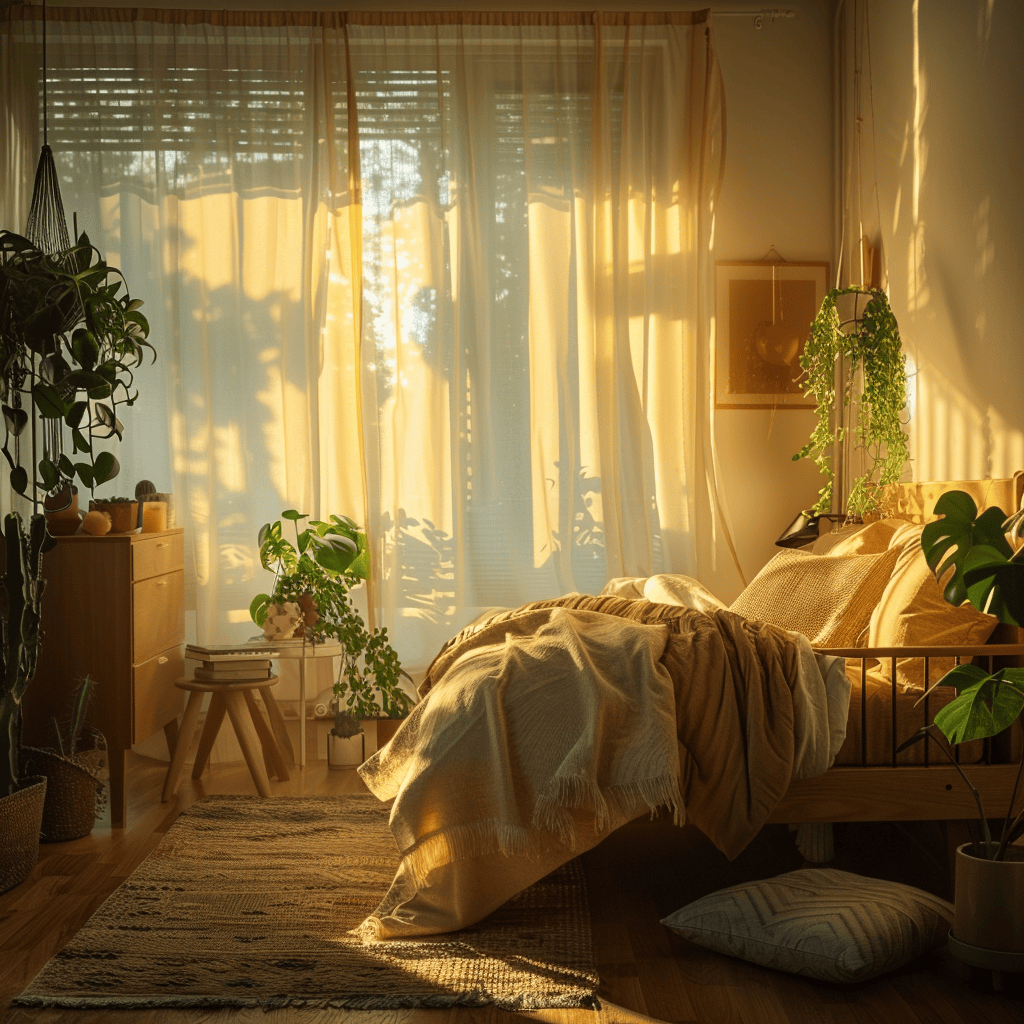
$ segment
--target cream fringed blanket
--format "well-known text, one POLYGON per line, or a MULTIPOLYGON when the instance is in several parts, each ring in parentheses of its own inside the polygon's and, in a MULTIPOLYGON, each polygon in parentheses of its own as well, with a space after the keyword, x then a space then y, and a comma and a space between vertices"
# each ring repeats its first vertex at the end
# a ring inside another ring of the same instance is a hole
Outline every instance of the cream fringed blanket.
POLYGON ((393 888, 362 930, 370 938, 448 930, 479 919, 519 888, 599 841, 607 832, 642 813, 666 805, 680 823, 685 813, 731 857, 757 832, 794 775, 794 750, 817 771, 828 766, 829 731, 824 696, 793 695, 807 683, 800 641, 780 630, 750 623, 727 611, 711 614, 619 598, 572 596, 503 614, 454 638, 436 659, 421 687, 424 697, 393 741, 359 768, 364 781, 379 799, 394 799, 390 824, 403 859, 393 888))

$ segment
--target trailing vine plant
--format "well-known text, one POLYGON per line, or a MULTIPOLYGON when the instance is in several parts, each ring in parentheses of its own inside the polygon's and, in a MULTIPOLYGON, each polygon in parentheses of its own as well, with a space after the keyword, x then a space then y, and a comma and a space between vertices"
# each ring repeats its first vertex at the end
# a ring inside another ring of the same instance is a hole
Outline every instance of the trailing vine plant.
POLYGON ((815 397, 817 420, 807 443, 792 459, 811 458, 825 479, 812 513, 819 514, 831 510, 835 478, 834 453, 848 437, 850 426, 836 424, 835 415, 838 401, 848 410, 856 403, 853 440, 866 456, 867 470, 853 481, 843 511, 849 516, 862 516, 880 509, 885 487, 898 481, 909 458, 908 440, 903 430, 903 412, 907 404, 905 366, 897 322, 883 291, 850 287, 828 291, 811 326, 811 332, 800 358, 804 395, 815 397), (847 295, 868 296, 863 312, 844 322, 839 315, 837 298, 847 295), (836 392, 836 363, 840 358, 848 369, 841 382, 841 395, 836 392))

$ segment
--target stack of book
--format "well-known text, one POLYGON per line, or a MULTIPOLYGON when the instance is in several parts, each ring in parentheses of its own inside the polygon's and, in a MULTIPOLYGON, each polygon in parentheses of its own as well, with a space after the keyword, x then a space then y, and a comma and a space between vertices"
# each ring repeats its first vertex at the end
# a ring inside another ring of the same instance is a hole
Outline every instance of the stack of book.
POLYGON ((201 662, 194 670, 195 678, 204 681, 223 682, 269 678, 273 673, 272 659, 278 656, 278 651, 273 646, 247 644, 233 645, 201 645, 191 644, 186 646, 185 657, 201 662))

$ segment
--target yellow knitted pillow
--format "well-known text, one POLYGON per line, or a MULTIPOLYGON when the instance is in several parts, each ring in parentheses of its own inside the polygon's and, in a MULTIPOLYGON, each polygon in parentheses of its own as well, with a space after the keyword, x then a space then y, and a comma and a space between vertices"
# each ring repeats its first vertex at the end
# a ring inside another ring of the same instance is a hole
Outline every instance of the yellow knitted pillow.
POLYGON ((781 551, 764 567, 730 607, 730 611, 804 634, 816 647, 861 647, 874 608, 885 589, 898 554, 894 549, 874 554, 864 555, 817 556, 798 551, 781 551))

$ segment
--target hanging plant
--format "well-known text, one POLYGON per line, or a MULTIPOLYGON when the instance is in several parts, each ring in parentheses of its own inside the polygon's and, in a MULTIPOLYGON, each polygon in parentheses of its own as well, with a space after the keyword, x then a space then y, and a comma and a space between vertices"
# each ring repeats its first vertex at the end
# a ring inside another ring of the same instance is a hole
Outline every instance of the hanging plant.
POLYGON ((74 499, 76 479, 90 489, 116 478, 120 465, 112 452, 100 449, 96 442, 123 435, 118 409, 135 403, 134 372, 148 351, 155 359, 146 318, 137 310, 142 303, 126 294, 122 273, 108 264, 83 233, 74 245, 48 254, 24 237, 5 230, 0 231, 0 411, 4 428, 0 434, 0 454, 7 463, 9 487, 32 505, 32 513, 26 525, 18 510, 4 516, 0 540, 6 553, 6 568, 0 579, 0 798, 19 789, 20 703, 34 675, 40 641, 39 625, 44 584, 41 559, 56 541, 47 532, 42 506, 48 495, 47 510, 59 511, 74 499))
POLYGON ((868 469, 852 482, 844 512, 851 516, 862 516, 880 509, 885 487, 898 481, 909 458, 908 440, 903 430, 903 412, 907 404, 905 366, 897 322, 884 292, 851 287, 828 291, 811 326, 811 333, 799 361, 805 376, 803 381, 804 395, 815 397, 817 421, 806 445, 792 457, 795 462, 806 457, 814 461, 825 480, 812 511, 818 515, 831 510, 835 477, 834 454, 847 438, 850 426, 836 424, 838 401, 846 411, 856 404, 856 417, 852 427, 854 444, 864 453, 868 469), (869 296, 862 313, 844 321, 840 317, 836 299, 843 295, 869 296), (845 371, 837 395, 836 364, 841 359, 845 371))

